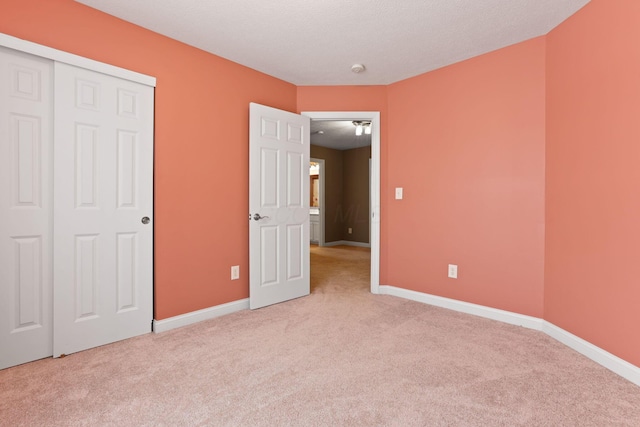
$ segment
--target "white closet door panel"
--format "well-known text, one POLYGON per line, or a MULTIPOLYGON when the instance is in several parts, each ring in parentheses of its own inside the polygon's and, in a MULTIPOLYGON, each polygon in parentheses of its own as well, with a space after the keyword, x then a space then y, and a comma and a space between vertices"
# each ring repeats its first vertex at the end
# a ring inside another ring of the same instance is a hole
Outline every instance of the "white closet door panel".
POLYGON ((52 355, 52 302, 51 229, 52 189, 50 176, 51 172, 52 120, 52 62, 0 47, 0 369, 42 358, 52 355))
POLYGON ((54 356, 70 353, 150 332, 152 319, 152 264, 153 230, 151 222, 144 224, 142 218, 152 216, 153 198, 153 88, 67 65, 55 63, 55 81, 56 99, 54 221, 55 236, 54 273, 54 356))

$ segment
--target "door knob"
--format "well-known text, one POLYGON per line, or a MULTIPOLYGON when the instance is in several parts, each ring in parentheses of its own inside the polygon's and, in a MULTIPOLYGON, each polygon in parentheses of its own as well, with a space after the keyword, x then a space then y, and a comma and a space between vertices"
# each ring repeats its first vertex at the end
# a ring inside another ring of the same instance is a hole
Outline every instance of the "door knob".
POLYGON ((263 219, 267 219, 270 217, 266 216, 261 216, 261 215, 257 213, 255 214, 254 215, 253 219, 257 221, 263 219))
POLYGON ((150 222, 150 218, 146 216, 141 219, 141 222, 146 225, 147 224, 150 222))

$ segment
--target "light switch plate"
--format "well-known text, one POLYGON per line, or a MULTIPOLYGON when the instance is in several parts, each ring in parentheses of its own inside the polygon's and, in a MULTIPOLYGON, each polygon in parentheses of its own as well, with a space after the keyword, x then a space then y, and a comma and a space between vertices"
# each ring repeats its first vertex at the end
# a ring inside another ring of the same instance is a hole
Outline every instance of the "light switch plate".
POLYGON ((239 266, 232 266, 231 269, 231 280, 238 280, 240 276, 239 266))
POLYGON ((399 187, 395 188, 395 198, 396 200, 400 200, 403 199, 403 189, 402 187, 399 187))
POLYGON ((457 279, 458 273, 458 266, 453 264, 449 264, 448 267, 448 277, 450 278, 457 279))

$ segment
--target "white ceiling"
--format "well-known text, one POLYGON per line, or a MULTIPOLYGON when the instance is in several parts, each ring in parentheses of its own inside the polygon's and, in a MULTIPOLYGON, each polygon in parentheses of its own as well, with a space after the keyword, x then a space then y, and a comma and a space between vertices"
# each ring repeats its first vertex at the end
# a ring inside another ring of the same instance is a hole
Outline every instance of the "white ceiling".
POLYGON ((299 86, 314 85, 385 85, 547 33, 586 4, 588 0, 296 0, 75 0, 141 26, 299 86), (367 69, 358 75, 349 71, 354 63, 363 63, 367 69))
POLYGON ((359 136, 355 135, 355 127, 352 121, 324 120, 311 120, 310 133, 310 144, 317 145, 338 150, 345 150, 363 147, 371 145, 371 135, 364 134, 359 136))

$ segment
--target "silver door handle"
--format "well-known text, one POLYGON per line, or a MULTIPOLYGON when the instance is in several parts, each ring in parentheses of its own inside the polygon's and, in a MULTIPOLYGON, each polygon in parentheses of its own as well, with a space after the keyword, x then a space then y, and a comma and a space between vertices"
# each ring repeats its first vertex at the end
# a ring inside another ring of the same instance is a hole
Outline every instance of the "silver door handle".
POLYGON ((142 223, 146 225, 147 224, 150 222, 150 218, 145 216, 141 220, 142 223))
POLYGON ((263 219, 267 219, 270 217, 266 216, 260 216, 260 214, 256 213, 255 215, 254 213, 253 219, 257 221, 263 219))

